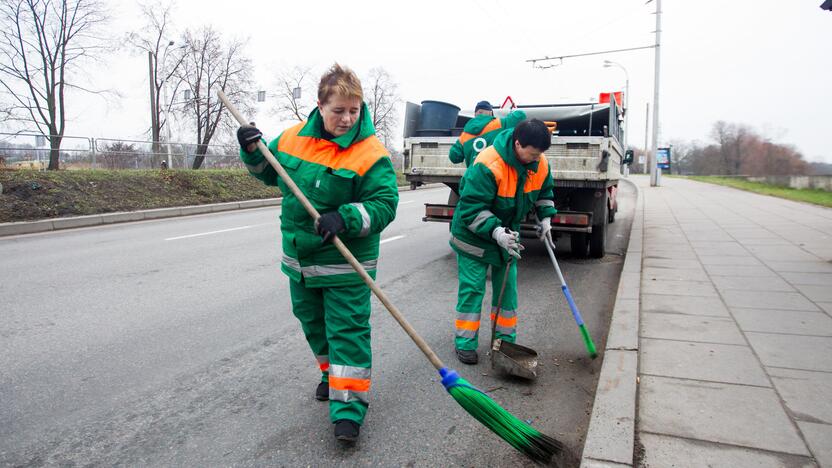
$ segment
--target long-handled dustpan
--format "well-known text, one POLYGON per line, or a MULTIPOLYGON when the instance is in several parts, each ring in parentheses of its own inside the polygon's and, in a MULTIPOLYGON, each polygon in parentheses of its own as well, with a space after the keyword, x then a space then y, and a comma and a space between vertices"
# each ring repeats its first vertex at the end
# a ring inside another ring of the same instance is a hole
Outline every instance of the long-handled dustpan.
POLYGON ((507 374, 531 380, 536 379, 539 359, 538 353, 532 349, 518 344, 496 339, 496 326, 500 316, 503 298, 512 262, 510 258, 506 265, 495 313, 492 319, 491 342, 491 367, 507 374))

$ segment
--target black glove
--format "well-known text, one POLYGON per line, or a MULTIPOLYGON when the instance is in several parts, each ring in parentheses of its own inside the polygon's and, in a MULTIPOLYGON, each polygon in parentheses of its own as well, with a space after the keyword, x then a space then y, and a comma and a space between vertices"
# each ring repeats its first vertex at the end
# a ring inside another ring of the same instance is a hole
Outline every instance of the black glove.
POLYGON ((322 215, 315 221, 315 230, 322 238, 323 243, 330 241, 333 236, 345 231, 346 227, 344 219, 338 211, 333 211, 322 215))
POLYGON ((249 145, 258 141, 262 138, 262 134, 260 130, 253 126, 241 126, 237 132, 237 138, 240 145, 243 150, 248 152, 248 147, 249 145))

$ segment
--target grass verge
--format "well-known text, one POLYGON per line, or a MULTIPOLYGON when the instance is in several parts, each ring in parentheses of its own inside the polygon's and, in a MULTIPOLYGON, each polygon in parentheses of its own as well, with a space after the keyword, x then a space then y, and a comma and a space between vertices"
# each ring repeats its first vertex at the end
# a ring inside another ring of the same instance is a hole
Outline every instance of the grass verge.
POLYGON ((687 176, 685 177, 693 180, 731 187, 756 193, 773 196, 786 199, 814 204, 827 207, 832 207, 832 192, 815 189, 796 189, 757 182, 751 182, 746 180, 730 177, 708 176, 687 176))
POLYGON ((0 170, 0 183, 2 187, 0 198, 0 222, 10 222, 170 207, 271 198, 280 196, 279 189, 266 186, 243 170, 90 170, 64 171, 0 170))
MULTIPOLYGON (((2 189, 0 196, 0 223, 140 210, 272 198, 280 196, 280 191, 275 187, 266 186, 243 169, 205 170, 75 170, 49 171, 25 170, 0 170, 0 182, 2 189)), ((397 171, 397 181, 400 186, 407 185, 404 175, 397 171)))

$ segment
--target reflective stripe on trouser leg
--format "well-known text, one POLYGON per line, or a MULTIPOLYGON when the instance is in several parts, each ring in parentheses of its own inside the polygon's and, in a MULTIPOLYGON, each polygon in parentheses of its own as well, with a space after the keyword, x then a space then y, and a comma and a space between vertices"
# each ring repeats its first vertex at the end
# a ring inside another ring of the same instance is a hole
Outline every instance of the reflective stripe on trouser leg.
POLYGON ((478 345, 478 333, 481 309, 483 301, 488 264, 473 259, 457 253, 459 285, 458 290, 458 301, 456 307, 457 316, 455 322, 455 348, 463 350, 476 350, 478 345))
POLYGON ((329 367, 330 369, 329 356, 327 355, 319 355, 315 357, 318 362, 319 367, 323 375, 322 381, 326 382, 328 381, 329 367))
POLYGON ((328 381, 329 353, 324 316, 322 288, 308 288, 302 283, 289 279, 292 311, 296 318, 300 321, 303 332, 310 347, 317 360, 322 373, 322 382, 328 381))
MULTIPOLYGON (((509 310, 501 309, 499 319, 498 317, 495 332, 497 338, 513 343, 516 339, 516 327, 517 319, 516 310, 509 310)), ((495 320, 496 307, 492 305, 490 318, 491 322, 495 320)))
POLYGON ((342 287, 323 287, 323 293, 327 339, 329 347, 330 371, 330 404, 330 417, 333 422, 342 419, 348 419, 362 425, 369 403, 370 379, 372 359, 371 355, 370 304, 370 289, 364 284, 342 287))
MULTIPOLYGON (((512 262, 510 270, 502 300, 502 308, 496 330, 496 337, 512 343, 516 341, 516 328, 517 318, 516 311, 518 307, 517 298, 517 262, 512 262)), ((491 281, 492 289, 491 316, 493 320, 505 271, 505 264, 500 267, 492 267, 492 276, 491 281)))

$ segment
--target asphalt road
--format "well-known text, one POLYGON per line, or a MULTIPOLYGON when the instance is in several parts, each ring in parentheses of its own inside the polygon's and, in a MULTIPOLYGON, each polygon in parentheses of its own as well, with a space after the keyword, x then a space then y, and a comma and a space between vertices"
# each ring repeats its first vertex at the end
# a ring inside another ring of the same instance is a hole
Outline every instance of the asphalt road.
MULTIPOLYGON (((172 466, 242 465, 518 466, 529 462, 460 409, 439 383, 438 375, 377 300, 373 307, 373 385, 370 409, 357 447, 347 448, 334 441, 326 405, 311 398, 320 374, 291 311, 286 277, 279 272, 278 207, 13 237, 0 239, 0 465, 88 464, 172 466)), ((379 277, 381 287, 443 360, 517 416, 559 439, 580 455, 602 359, 589 360, 542 244, 529 240, 520 265, 518 342, 535 349, 542 355, 541 376, 533 384, 492 375, 486 355, 488 329, 481 330, 479 366, 465 366, 454 359, 452 344, 457 262, 448 245, 448 225, 422 222, 423 203, 447 199, 445 187, 403 192, 396 221, 383 233, 379 277)), ((599 349, 603 347, 633 213, 634 188, 622 183, 620 212, 608 235, 608 255, 602 260, 570 259, 567 238, 558 251, 562 269, 599 349)))

